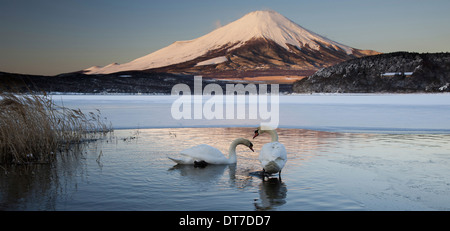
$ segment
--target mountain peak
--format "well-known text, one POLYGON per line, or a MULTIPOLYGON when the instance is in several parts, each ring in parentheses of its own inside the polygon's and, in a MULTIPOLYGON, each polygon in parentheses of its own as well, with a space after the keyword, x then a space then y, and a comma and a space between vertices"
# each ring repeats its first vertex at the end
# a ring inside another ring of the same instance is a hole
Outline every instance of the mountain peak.
POLYGON ((168 46, 143 57, 134 60, 128 63, 117 65, 111 65, 100 68, 91 68, 84 70, 88 74, 92 74, 99 73, 104 74, 132 70, 143 70, 164 67, 185 62, 199 58, 212 53, 218 53, 217 56, 208 58, 213 58, 218 57, 237 49, 253 41, 260 39, 273 42, 284 49, 289 52, 297 52, 303 49, 313 50, 318 51, 325 48, 333 51, 339 51, 345 55, 352 55, 355 49, 341 44, 321 36, 300 26, 277 12, 269 10, 270 11, 256 11, 248 13, 239 19, 217 29, 203 36, 192 40, 175 42, 168 46))
POLYGON ((348 54, 352 53, 352 48, 338 43, 328 39, 308 30, 293 22, 284 16, 275 11, 256 11, 248 13, 241 18, 225 26, 224 30, 236 32, 230 35, 230 37, 237 38, 239 37, 238 41, 247 41, 254 38, 262 38, 272 40, 284 48, 289 50, 288 44, 293 45, 300 49, 306 45, 317 50, 324 44, 335 49, 341 48, 348 54))
POLYGON ((260 11, 256 11, 250 12, 246 14, 238 20, 252 20, 256 19, 256 23, 261 23, 269 21, 277 21, 281 19, 284 20, 286 19, 290 21, 290 20, 285 17, 277 12, 272 10, 258 10, 260 11))
POLYGON ((285 17, 283 16, 277 12, 272 10, 260 10, 256 11, 250 12, 246 14, 242 17, 240 18, 242 19, 254 17, 254 18, 258 18, 262 21, 264 21, 273 17, 280 17, 278 16, 285 17))
POLYGON ((271 10, 262 10, 260 11, 255 11, 245 14, 244 16, 237 20, 238 21, 242 21, 253 22, 254 24, 275 23, 285 24, 288 20, 288 23, 293 23, 292 21, 275 11, 271 10))

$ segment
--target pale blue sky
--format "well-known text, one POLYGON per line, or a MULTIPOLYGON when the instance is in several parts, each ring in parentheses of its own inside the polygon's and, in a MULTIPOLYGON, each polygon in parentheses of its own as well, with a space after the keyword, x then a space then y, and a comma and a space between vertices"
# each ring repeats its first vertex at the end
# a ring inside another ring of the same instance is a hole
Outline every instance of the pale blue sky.
POLYGON ((22 73, 51 75, 80 70, 95 65, 106 65, 113 62, 124 63, 153 52, 178 40, 190 40, 211 32, 219 24, 224 25, 241 17, 249 12, 257 10, 275 10, 303 27, 341 43, 360 49, 371 49, 383 52, 404 51, 427 52, 450 52, 450 0, 387 0, 367 1, 363 0, 283 1, 242 0, 202 1, 181 1, 169 0, 155 1, 133 0, 129 1, 109 0, 0 0, 0 71, 22 73))

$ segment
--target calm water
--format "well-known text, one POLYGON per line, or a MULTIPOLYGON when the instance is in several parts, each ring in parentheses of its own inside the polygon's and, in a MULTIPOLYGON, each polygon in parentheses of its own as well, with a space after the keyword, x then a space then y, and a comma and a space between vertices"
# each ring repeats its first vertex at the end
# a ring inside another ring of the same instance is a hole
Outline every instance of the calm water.
POLYGON ((176 155, 180 150, 203 143, 212 145, 226 153, 232 140, 238 137, 251 138, 255 128, 171 128, 167 129, 145 129, 115 130, 113 134, 100 141, 91 143, 73 155, 64 155, 53 164, 22 168, 16 167, 0 168, 0 210, 193 210, 450 210, 450 147, 448 134, 389 134, 337 133, 298 129, 278 129, 279 139, 286 147, 289 159, 282 173, 282 182, 277 177, 265 182, 252 173, 261 170, 257 158, 261 146, 271 139, 264 134, 254 140, 255 153, 243 146, 237 147, 238 163, 233 165, 208 166, 204 168, 195 168, 191 166, 176 166, 167 157, 176 155))

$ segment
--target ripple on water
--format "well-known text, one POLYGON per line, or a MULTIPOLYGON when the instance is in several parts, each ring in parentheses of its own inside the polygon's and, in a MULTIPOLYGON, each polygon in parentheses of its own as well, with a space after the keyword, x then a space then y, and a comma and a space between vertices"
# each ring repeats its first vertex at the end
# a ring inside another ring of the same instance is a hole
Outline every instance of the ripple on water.
POLYGON ((448 165, 450 156, 446 150, 450 150, 448 135, 430 134, 359 134, 314 131, 299 129, 278 129, 279 138, 288 151, 288 161, 282 173, 282 181, 276 177, 267 182, 252 173, 261 170, 258 160, 259 151, 263 144, 269 142, 270 138, 264 135, 252 140, 254 128, 168 128, 160 129, 116 130, 114 136, 90 144, 77 155, 60 158, 53 167, 37 167, 31 171, 6 169, 0 172, 0 208, 8 210, 380 210, 450 210, 450 183, 447 179, 450 172, 448 165), (250 139, 254 145, 255 153, 242 146, 237 148, 238 160, 237 165, 208 166, 204 168, 196 168, 192 166, 178 166, 166 157, 177 155, 180 150, 204 143, 213 145, 226 154, 231 141, 238 137, 250 139))

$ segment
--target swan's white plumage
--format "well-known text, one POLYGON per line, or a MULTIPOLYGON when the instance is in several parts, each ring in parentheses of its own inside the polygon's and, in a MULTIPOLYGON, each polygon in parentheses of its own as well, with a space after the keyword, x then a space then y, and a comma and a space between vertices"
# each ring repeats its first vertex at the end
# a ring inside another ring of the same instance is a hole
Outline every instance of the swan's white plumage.
POLYGON ((282 168, 283 168, 287 161, 287 153, 284 145, 278 142, 278 135, 276 131, 272 129, 265 127, 258 127, 253 138, 254 138, 263 133, 269 133, 271 137, 271 142, 264 144, 262 148, 258 159, 260 161, 264 171, 271 174, 274 173, 281 173, 282 168))
POLYGON ((228 158, 225 157, 221 151, 216 148, 209 145, 203 144, 201 144, 181 151, 180 154, 183 158, 183 163, 181 164, 194 164, 194 161, 202 161, 202 160, 210 164, 225 164, 230 163, 228 158))
POLYGON ((281 171, 285 164, 287 160, 287 153, 284 145, 276 141, 277 142, 273 142, 264 144, 261 150, 259 157, 259 161, 260 161, 262 166, 267 173, 277 173, 281 171))
POLYGON ((238 138, 233 141, 230 145, 229 152, 229 158, 225 157, 225 156, 221 151, 216 148, 209 145, 203 144, 198 145, 181 151, 179 158, 175 158, 169 157, 170 159, 178 164, 194 164, 195 161, 199 162, 204 161, 208 164, 232 164, 237 162, 236 151, 236 145, 242 144, 248 147, 252 150, 253 144, 249 140, 242 138, 238 138))

